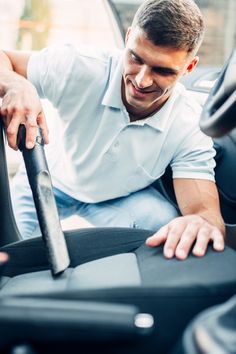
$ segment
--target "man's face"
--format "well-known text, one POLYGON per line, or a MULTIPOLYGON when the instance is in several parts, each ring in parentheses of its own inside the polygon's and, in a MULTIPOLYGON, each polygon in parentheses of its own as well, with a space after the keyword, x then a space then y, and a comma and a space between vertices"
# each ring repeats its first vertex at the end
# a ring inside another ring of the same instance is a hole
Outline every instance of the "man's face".
POLYGON ((126 37, 126 46, 124 54, 124 64, 122 88, 122 99, 128 111, 133 118, 140 119, 152 114, 159 109, 169 96, 178 79, 184 74, 193 70, 198 61, 197 57, 191 59, 185 50, 178 50, 174 48, 157 46, 147 39, 143 31, 136 27, 129 30, 126 37))

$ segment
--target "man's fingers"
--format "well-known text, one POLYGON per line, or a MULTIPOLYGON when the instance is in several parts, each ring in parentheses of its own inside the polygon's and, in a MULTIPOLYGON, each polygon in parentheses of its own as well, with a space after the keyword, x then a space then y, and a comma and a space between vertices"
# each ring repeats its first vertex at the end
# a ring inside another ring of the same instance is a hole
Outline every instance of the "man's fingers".
POLYGON ((3 263, 7 262, 9 258, 8 254, 4 252, 0 252, 0 264, 3 263))
POLYGON ((49 133, 47 125, 45 116, 43 110, 38 116, 37 121, 40 128, 41 128, 44 141, 45 144, 48 144, 49 142, 49 133))
POLYGON ((7 107, 1 106, 0 112, 2 117, 6 118, 8 116, 8 112, 6 108, 7 107))
POLYGON ((175 254, 178 259, 182 260, 186 259, 194 242, 196 238, 196 235, 198 231, 198 226, 195 224, 190 224, 188 225, 187 225, 181 236, 180 240, 175 250, 175 254))
POLYGON ((37 131, 38 126, 41 128, 43 137, 46 144, 48 144, 49 140, 48 135, 48 128, 46 123, 46 119, 44 114, 42 110, 38 115, 34 114, 29 115, 29 113, 26 117, 26 124, 25 122, 26 130, 26 146, 29 150, 30 149, 34 147, 36 141, 37 131))
POLYGON ((26 126, 26 148, 31 149, 34 147, 36 139, 37 131, 37 116, 33 114, 28 114, 26 117, 25 128, 26 126))
POLYGON ((22 118, 20 117, 22 116, 18 115, 15 114, 11 119, 11 120, 8 126, 6 131, 8 143, 10 147, 16 150, 18 149, 17 144, 17 137, 19 126, 21 123, 22 118))
POLYGON ((213 248, 217 251, 223 251, 224 249, 224 238, 221 232, 216 228, 214 228, 210 233, 203 230, 200 230, 197 237, 196 243, 193 249, 193 254, 196 256, 200 257, 205 255, 208 245, 210 240, 213 240, 213 248))
POLYGON ((208 247, 209 241, 213 240, 213 246, 216 251, 222 251, 224 248, 224 237, 221 231, 216 227, 209 223, 204 219, 198 216, 192 215, 180 217, 173 220, 168 224, 164 226, 156 233, 145 241, 147 245, 153 247, 158 246, 165 242, 164 249, 164 254, 166 258, 171 258, 175 255, 178 259, 182 260, 186 259, 194 243, 193 254, 198 257, 204 256, 208 247))
POLYGON ((200 257, 204 256, 206 252, 209 242, 211 239, 211 233, 209 229, 207 228, 204 228, 200 229, 197 235, 196 242, 192 252, 195 256, 200 257))
POLYGON ((4 110, 1 109, 2 118, 6 129, 7 138, 9 146, 17 151, 17 136, 20 124, 25 124, 26 130, 26 147, 31 150, 35 144, 38 124, 37 122, 38 120, 41 127, 45 142, 48 143, 48 130, 43 112, 39 116, 35 113, 24 115, 16 112, 12 114, 8 112, 3 116, 4 110))
POLYGON ((171 258, 174 256, 175 252, 175 250, 180 239, 183 231, 183 225, 179 225, 177 228, 176 226, 169 229, 169 231, 167 239, 164 247, 164 251, 163 251, 166 258, 171 258))
POLYGON ((168 233, 169 225, 168 227, 168 224, 160 228, 158 232, 157 232, 146 240, 146 245, 150 246, 151 247, 159 246, 161 244, 166 241, 168 233))
POLYGON ((221 232, 217 229, 216 229, 212 232, 213 248, 217 251, 223 251, 224 249, 225 243, 224 238, 221 232))
POLYGON ((38 116, 35 113, 29 114, 22 118, 22 115, 15 114, 9 118, 9 115, 5 116, 4 123, 7 127, 7 137, 9 146, 16 150, 17 148, 17 136, 20 124, 25 124, 26 130, 26 148, 31 149, 35 146, 37 131, 38 123, 42 131, 43 137, 46 144, 49 142, 48 135, 48 130, 45 117, 42 111, 38 116))

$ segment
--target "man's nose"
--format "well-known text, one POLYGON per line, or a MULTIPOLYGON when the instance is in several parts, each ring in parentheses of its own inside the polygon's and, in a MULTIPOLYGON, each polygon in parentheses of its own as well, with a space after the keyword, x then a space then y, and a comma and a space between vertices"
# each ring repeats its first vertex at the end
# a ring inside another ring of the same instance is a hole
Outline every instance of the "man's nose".
POLYGON ((143 65, 140 69, 140 70, 136 76, 135 80, 138 87, 138 88, 143 89, 144 89, 151 86, 153 84, 153 80, 152 75, 150 68, 149 68, 145 65, 143 65))

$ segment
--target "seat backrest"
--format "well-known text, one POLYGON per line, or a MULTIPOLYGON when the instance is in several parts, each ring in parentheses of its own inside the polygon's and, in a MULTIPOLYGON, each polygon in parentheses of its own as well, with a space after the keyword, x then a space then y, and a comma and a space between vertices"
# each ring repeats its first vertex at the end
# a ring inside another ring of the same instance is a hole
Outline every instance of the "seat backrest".
POLYGON ((5 144, 4 131, 2 121, 0 118, 0 247, 7 244, 17 241, 21 239, 19 231, 17 227, 13 213, 10 194, 8 173, 7 166, 5 148, 5 144))
MULTIPOLYGON (((221 210, 225 223, 230 224, 236 224, 236 155, 236 128, 228 134, 220 138, 214 138, 214 146, 216 150, 216 154, 215 161, 216 159, 215 177, 220 199, 221 210)), ((155 182, 154 186, 166 196, 173 205, 177 206, 173 185, 172 176, 172 172, 170 166, 168 166, 165 173, 161 178, 159 182, 155 182)))
POLYGON ((215 176, 220 198, 221 209, 223 217, 226 223, 231 224, 236 224, 236 159, 236 128, 228 134, 220 138, 215 138, 214 141, 215 148, 217 152, 216 161, 215 176))

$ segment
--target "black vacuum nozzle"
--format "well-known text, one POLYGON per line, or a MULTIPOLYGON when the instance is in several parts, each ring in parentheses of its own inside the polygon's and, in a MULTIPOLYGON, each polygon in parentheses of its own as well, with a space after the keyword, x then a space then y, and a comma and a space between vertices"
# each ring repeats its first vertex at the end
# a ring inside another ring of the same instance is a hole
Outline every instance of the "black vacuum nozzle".
POLYGON ((29 182, 33 196, 39 223, 43 239, 46 245, 48 257, 52 273, 54 275, 61 273, 69 266, 70 261, 64 234, 61 228, 60 222, 52 187, 51 179, 44 151, 44 143, 40 127, 38 129, 36 143, 33 149, 27 149, 25 145, 26 133, 25 125, 20 125, 18 135, 17 144, 23 155, 29 182))

